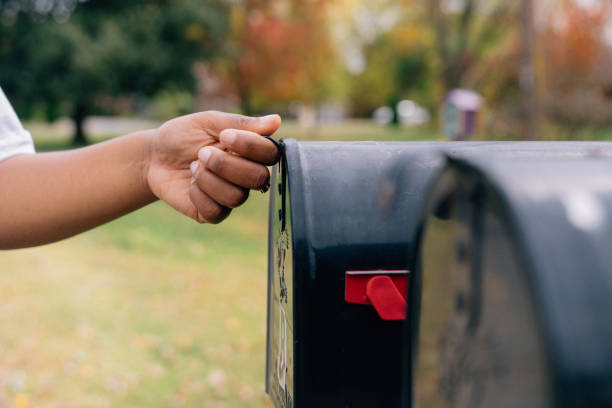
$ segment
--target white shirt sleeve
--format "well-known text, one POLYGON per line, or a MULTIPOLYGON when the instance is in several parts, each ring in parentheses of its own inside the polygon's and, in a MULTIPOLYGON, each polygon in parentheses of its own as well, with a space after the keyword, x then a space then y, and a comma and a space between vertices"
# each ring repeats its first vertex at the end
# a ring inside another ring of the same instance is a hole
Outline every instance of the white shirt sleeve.
POLYGON ((35 152, 33 142, 30 133, 24 129, 16 114, 1 88, 0 89, 0 162, 15 155, 22 154, 31 154, 35 152))

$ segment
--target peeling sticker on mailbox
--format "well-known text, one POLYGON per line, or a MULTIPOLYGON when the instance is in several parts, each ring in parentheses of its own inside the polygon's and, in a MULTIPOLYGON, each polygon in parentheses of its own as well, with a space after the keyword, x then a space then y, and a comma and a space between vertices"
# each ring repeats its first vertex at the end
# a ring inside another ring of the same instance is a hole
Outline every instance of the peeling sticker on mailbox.
POLYGON ((274 194, 271 198, 275 217, 272 221, 271 238, 273 244, 269 268, 268 329, 268 338, 266 386, 268 393, 276 408, 288 408, 294 406, 293 360, 293 301, 291 293, 293 278, 291 227, 289 200, 285 183, 279 170, 280 165, 275 167, 273 177, 274 194))

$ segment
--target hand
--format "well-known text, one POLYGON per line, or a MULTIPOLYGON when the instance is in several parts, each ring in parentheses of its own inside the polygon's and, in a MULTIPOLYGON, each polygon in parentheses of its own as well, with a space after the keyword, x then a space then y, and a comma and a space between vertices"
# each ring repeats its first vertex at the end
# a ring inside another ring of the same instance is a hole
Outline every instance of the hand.
POLYGON ((201 223, 218 223, 227 217, 233 208, 242 204, 248 197, 249 189, 261 189, 269 184, 269 173, 266 166, 276 163, 280 154, 274 144, 261 135, 271 135, 280 127, 281 119, 277 114, 258 118, 213 111, 206 111, 176 118, 164 123, 154 134, 150 142, 149 164, 146 170, 146 179, 152 192, 178 211, 201 223))

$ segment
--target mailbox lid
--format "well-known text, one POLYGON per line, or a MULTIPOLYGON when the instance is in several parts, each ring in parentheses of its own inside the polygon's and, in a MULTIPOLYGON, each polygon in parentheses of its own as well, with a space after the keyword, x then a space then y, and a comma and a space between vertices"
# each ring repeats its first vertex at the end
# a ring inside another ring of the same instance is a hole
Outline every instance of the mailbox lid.
POLYGON ((408 252, 408 264, 413 266, 416 254, 415 250, 423 206, 430 186, 443 167, 446 156, 458 158, 489 157, 512 159, 589 157, 593 155, 612 157, 612 143, 608 142, 318 142, 283 139, 292 196, 304 198, 292 204, 297 247, 303 245, 311 273, 317 270, 317 266, 335 261, 339 264, 352 264, 366 268, 380 268, 381 248, 385 248, 385 258, 396 267, 405 266, 408 252))
MULTIPOLYGON (((513 255, 511 262, 516 261, 514 273, 524 277, 532 306, 537 330, 542 330, 543 352, 550 375, 554 406, 609 406, 612 402, 610 387, 612 379, 612 317, 607 312, 612 306, 612 257, 608 243, 612 235, 612 164, 605 144, 602 151, 594 150, 587 154, 551 155, 537 158, 471 156, 451 158, 448 166, 436 182, 429 199, 428 213, 442 202, 454 202, 455 209, 461 201, 474 208, 480 200, 484 213, 493 214, 503 226, 513 255)), ((424 346, 422 335, 413 324, 413 347, 424 346)), ((483 236, 483 246, 499 238, 500 232, 483 236)), ((416 355, 416 366, 422 363, 422 355, 416 355)), ((415 301, 422 305, 426 302, 415 295, 415 301)), ((419 316, 415 314, 412 319, 418 323, 419 316)))
POLYGON ((386 267, 403 268, 406 262, 406 250, 412 247, 417 226, 415 214, 419 213, 427 187, 445 160, 439 154, 441 142, 315 142, 284 139, 290 195, 294 198, 291 207, 295 240, 296 258, 300 258, 313 280, 315 271, 336 265, 350 269, 376 269, 386 267), (399 170, 397 164, 400 158, 406 161, 410 177, 401 190, 394 190, 404 198, 386 205, 384 201, 386 182, 399 170))

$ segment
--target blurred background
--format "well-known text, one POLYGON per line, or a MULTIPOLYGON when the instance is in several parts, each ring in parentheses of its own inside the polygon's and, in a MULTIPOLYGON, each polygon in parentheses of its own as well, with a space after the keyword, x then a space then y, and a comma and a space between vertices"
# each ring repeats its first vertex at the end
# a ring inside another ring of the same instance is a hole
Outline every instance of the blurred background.
MULTIPOLYGON (((612 139, 612 9, 605 0, 129 0, 0 0, 0 84, 34 138, 38 151, 70 148, 158 125, 169 118, 198 110, 215 109, 255 115, 278 111, 285 123, 277 136, 319 140, 495 140, 612 139)), ((0 255, 0 407, 269 407, 264 391, 267 197, 255 192, 249 202, 221 226, 199 226, 158 203, 81 236, 42 248, 5 252, 0 255)))

